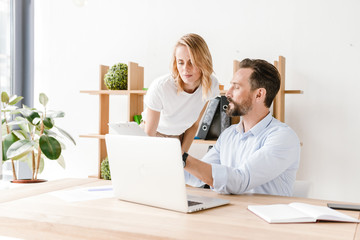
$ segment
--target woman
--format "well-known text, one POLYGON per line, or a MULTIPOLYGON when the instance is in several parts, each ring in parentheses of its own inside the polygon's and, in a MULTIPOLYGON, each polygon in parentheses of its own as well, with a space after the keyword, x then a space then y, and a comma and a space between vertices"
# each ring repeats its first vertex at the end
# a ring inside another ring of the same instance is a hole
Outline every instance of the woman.
POLYGON ((174 48, 172 63, 172 74, 160 77, 152 82, 145 96, 144 101, 146 108, 143 114, 143 124, 144 130, 149 136, 170 137, 178 138, 181 142, 182 152, 188 152, 198 128, 201 118, 206 108, 207 101, 219 95, 219 83, 213 74, 212 58, 210 52, 206 43, 202 37, 196 34, 187 34, 179 39, 174 48))

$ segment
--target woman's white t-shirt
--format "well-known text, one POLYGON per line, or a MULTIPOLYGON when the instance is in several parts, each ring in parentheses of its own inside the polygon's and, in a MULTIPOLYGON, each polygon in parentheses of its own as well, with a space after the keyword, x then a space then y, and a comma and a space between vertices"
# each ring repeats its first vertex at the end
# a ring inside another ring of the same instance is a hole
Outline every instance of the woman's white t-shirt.
POLYGON ((194 124, 197 120, 201 111, 208 100, 214 98, 220 94, 218 81, 214 75, 210 75, 212 80, 210 92, 208 94, 207 99, 202 99, 202 89, 201 85, 197 88, 195 92, 190 94, 184 91, 177 93, 177 84, 174 78, 170 75, 166 75, 155 79, 151 84, 145 96, 144 101, 146 108, 142 115, 143 120, 146 121, 146 116, 147 108, 160 112, 160 118, 157 131, 163 134, 170 135, 179 135, 183 133, 194 124))

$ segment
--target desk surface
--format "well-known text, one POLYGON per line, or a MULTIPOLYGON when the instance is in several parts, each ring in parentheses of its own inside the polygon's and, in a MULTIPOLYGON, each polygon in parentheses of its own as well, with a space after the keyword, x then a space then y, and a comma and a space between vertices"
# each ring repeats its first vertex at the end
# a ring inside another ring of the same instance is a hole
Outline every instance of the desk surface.
MULTIPOLYGON (((81 202, 66 202, 52 195, 43 193, 64 189, 79 188, 111 184, 110 181, 95 179, 65 179, 0 191, 0 236, 9 236, 26 239, 164 239, 300 239, 355 239, 360 240, 360 224, 352 223, 324 222, 296 224, 269 224, 249 211, 246 207, 251 204, 263 204, 290 203, 295 201, 318 205, 326 205, 327 201, 321 200, 260 195, 221 195, 206 189, 188 188, 188 193, 227 199, 232 203, 228 205, 195 213, 187 214, 120 201, 114 198, 101 199, 81 202)), ((341 211, 351 216, 359 219, 359 212, 353 211, 341 211)))

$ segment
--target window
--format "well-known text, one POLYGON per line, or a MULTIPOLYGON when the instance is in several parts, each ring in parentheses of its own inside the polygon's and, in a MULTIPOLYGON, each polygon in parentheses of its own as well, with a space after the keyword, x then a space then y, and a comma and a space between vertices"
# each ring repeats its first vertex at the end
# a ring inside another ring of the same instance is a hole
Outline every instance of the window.
POLYGON ((0 0, 0 81, 1 91, 6 91, 11 96, 11 80, 10 75, 11 77, 10 71, 11 73, 10 64, 10 0, 0 0))

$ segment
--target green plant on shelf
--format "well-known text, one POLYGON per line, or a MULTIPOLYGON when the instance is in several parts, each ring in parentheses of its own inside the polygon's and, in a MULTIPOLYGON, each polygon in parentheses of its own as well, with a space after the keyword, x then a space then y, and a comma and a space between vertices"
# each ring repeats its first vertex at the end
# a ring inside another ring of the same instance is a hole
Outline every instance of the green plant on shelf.
POLYGON ((106 157, 101 163, 101 178, 102 178, 106 180, 111 180, 111 176, 109 164, 108 158, 106 157))
POLYGON ((39 100, 43 107, 43 111, 23 105, 21 109, 15 105, 23 99, 23 97, 14 95, 10 97, 6 92, 2 92, 1 97, 2 109, 1 107, 2 119, 2 149, 3 161, 11 161, 12 165, 13 175, 14 180, 17 180, 14 161, 23 161, 28 163, 32 172, 32 180, 36 180, 38 176, 44 169, 44 159, 56 160, 61 167, 65 168, 65 162, 61 153, 65 146, 63 139, 68 139, 75 145, 77 145, 69 133, 55 125, 55 118, 61 118, 65 116, 65 112, 47 110, 48 97, 44 93, 40 93, 39 100))
POLYGON ((119 63, 112 66, 105 75, 104 80, 104 82, 106 86, 109 90, 127 90, 128 69, 127 65, 123 63, 122 63, 119 63))

